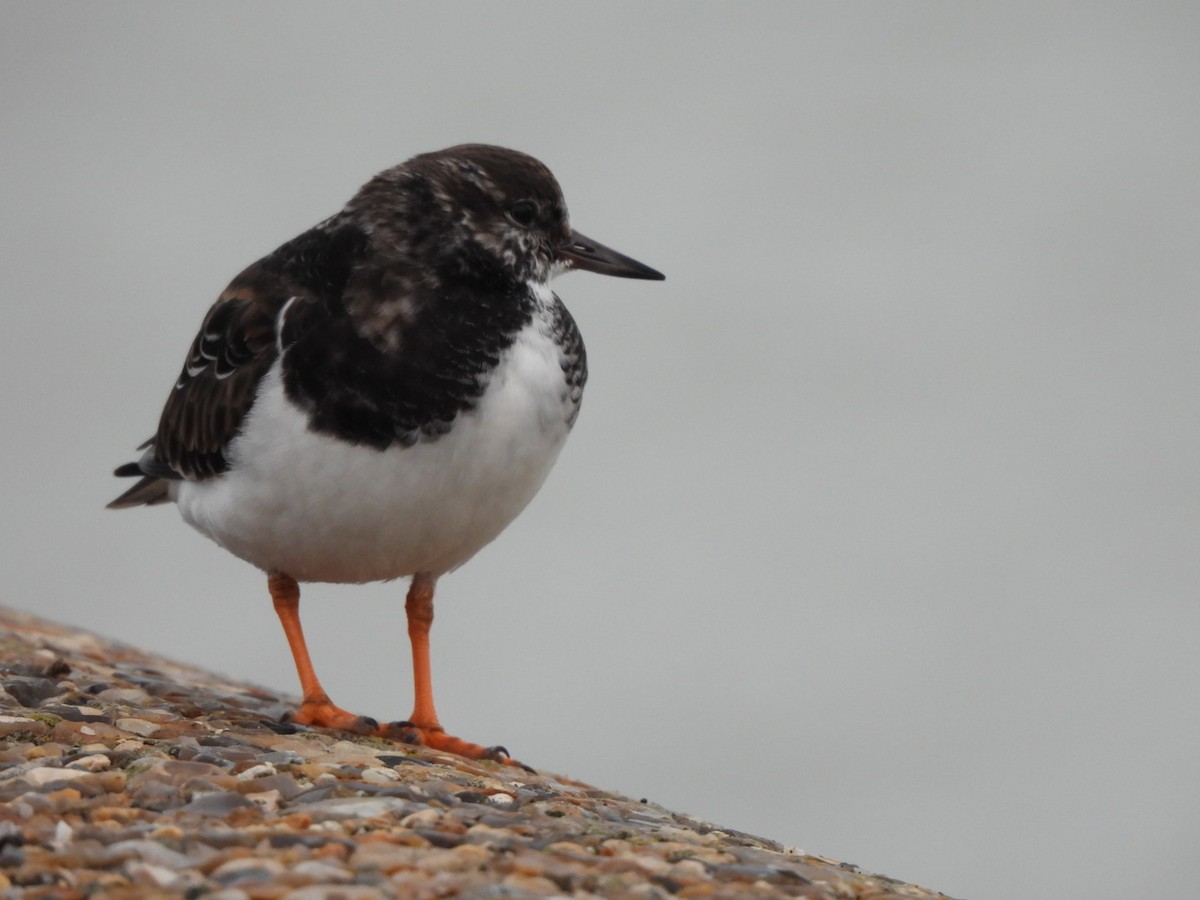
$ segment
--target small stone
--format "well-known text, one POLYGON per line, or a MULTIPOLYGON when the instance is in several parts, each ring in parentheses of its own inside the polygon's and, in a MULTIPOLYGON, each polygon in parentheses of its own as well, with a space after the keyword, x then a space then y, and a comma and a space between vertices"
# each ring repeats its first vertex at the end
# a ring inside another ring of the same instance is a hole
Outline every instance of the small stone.
POLYGON ((440 820, 442 815, 438 810, 432 809, 425 809, 409 814, 400 820, 400 825, 406 828, 414 829, 421 828, 432 828, 436 826, 440 820))
POLYGON ((361 780, 368 783, 383 784, 393 783, 401 780, 401 776, 391 768, 377 768, 365 769, 361 776, 361 780))
POLYGON ((182 784, 196 780, 222 778, 226 777, 224 771, 217 765, 201 762, 166 759, 157 759, 149 763, 143 771, 139 774, 139 778, 165 778, 175 783, 182 784))
POLYGON ((408 808, 408 802, 397 798, 385 797, 367 797, 365 798, 332 798, 299 805, 291 811, 308 813, 315 820, 369 819, 389 814, 401 813, 408 808))
POLYGON ((355 873, 344 867, 338 866, 324 861, 311 859, 302 861, 291 868, 291 873, 314 882, 340 884, 352 881, 355 873))
POLYGON ((497 828, 478 822, 467 830, 466 839, 470 843, 488 847, 495 847, 513 838, 513 832, 506 828, 497 828))
POLYGON ((664 859, 651 854, 642 852, 618 856, 605 861, 601 868, 608 871, 624 869, 633 866, 651 876, 662 876, 671 868, 671 864, 664 859))
MULTIPOLYGON (((459 846, 464 840, 464 835, 454 832, 449 832, 436 829, 416 829, 412 834, 426 845, 447 849, 459 846)), ((407 841, 413 845, 419 845, 414 841, 407 841)))
POLYGON ((31 747, 25 755, 26 759, 49 758, 58 758, 63 756, 66 749, 65 745, 52 741, 31 747))
POLYGON ((618 856, 627 854, 631 852, 632 846, 628 841, 619 839, 606 839, 599 845, 598 854, 605 856, 618 856))
POLYGON ((138 718, 122 718, 117 720, 113 723, 118 729, 143 737, 149 737, 159 730, 160 726, 156 723, 138 718))
POLYGON ((26 841, 23 831, 15 823, 8 821, 0 821, 0 848, 11 846, 15 847, 19 847, 24 845, 26 841))
MULTIPOLYGON (((718 885, 712 882, 696 882, 679 888, 675 895, 683 900, 692 900, 692 898, 706 898, 716 895, 718 891, 718 885)), ((769 897, 775 891, 767 884, 763 892, 769 897)), ((755 889, 761 889, 759 885, 754 885, 755 889)))
MULTIPOLYGON (((342 885, 338 882, 336 888, 328 885, 312 885, 299 888, 284 895, 282 900, 384 900, 388 895, 378 888, 362 885, 342 885)), ((215 894, 207 894, 204 900, 224 900, 215 894)), ((411 896, 437 896, 434 894, 415 894, 411 896)))
POLYGON ((418 864, 424 867, 427 860, 427 852, 412 847, 398 846, 384 841, 376 841, 359 845, 349 858, 348 865, 355 871, 370 870, 372 869, 388 873, 401 868, 409 868, 418 864))
POLYGON ((519 874, 515 873, 504 877, 502 883, 506 888, 519 892, 519 896, 531 895, 536 896, 544 896, 549 895, 562 896, 558 886, 548 878, 538 875, 519 874))
POLYGON ((692 859, 685 859, 673 864, 666 876, 682 885, 687 885, 703 881, 709 881, 711 877, 706 867, 699 861, 692 859))
POLYGON ((106 850, 106 857, 114 862, 126 859, 131 859, 167 869, 183 869, 194 865, 211 855, 211 851, 204 852, 198 859, 171 849, 165 846, 157 840, 141 839, 130 839, 111 844, 106 850))
POLYGON ((3 687, 21 706, 32 709, 38 707, 44 701, 60 694, 61 690, 57 682, 50 679, 27 676, 14 676, 4 680, 3 687))
POLYGON ((98 700, 108 703, 121 704, 131 706, 140 706, 150 701, 150 695, 138 688, 109 688, 96 695, 98 700))
POLYGON ((86 756, 80 757, 67 764, 65 768, 72 769, 77 769, 89 772, 97 772, 110 768, 112 763, 111 759, 107 755, 101 754, 92 754, 86 756))
POLYGON ((23 716, 5 715, 0 715, 0 737, 6 737, 12 734, 24 732, 33 735, 45 734, 49 729, 44 722, 23 716))
POLYGON ((26 862, 26 854, 20 847, 10 846, 4 846, 0 851, 0 869, 17 869, 23 866, 26 862))
POLYGON ((239 793, 235 791, 223 791, 196 795, 191 802, 182 807, 181 811, 195 813, 206 816, 226 816, 236 809, 254 807, 253 803, 247 800, 239 793))
MULTIPOLYGON (((433 842, 426 839, 422 834, 415 831, 401 830, 391 829, 388 834, 389 841, 397 845, 412 847, 425 847, 434 846, 433 842)), ((457 839, 454 845, 461 843, 461 839, 457 839)), ((456 834, 455 838, 459 838, 456 834)))
POLYGON ((145 810, 134 807, 101 806, 91 810, 90 819, 93 823, 106 823, 110 822, 125 825, 143 818, 147 814, 145 810))
POLYGON ((341 759, 348 759, 352 757, 359 756, 373 761, 379 751, 369 747, 354 742, 343 740, 339 740, 329 748, 329 752, 336 755, 341 759))
POLYGON ((290 774, 282 773, 277 775, 270 775, 255 779, 249 782, 239 782, 238 789, 245 793, 267 791, 277 791, 283 800, 288 801, 307 790, 307 786, 301 786, 290 774))
POLYGON ((426 851, 422 860, 422 867, 435 871, 456 872, 465 872, 483 868, 490 863, 493 854, 487 848, 470 844, 463 844, 452 849, 426 851))
MULTIPOLYGON (((232 887, 201 895, 206 900, 251 900, 250 895, 246 892, 236 887, 232 887)), ((329 900, 329 898, 324 899, 329 900)))
POLYGON ((132 860, 125 865, 123 869, 129 879, 133 884, 151 888, 170 889, 182 881, 181 876, 170 869, 136 860, 132 860))
POLYGON ((286 828, 298 831, 304 831, 312 826, 312 817, 308 814, 292 812, 282 817, 281 824, 286 828))
POLYGON ((74 830, 65 820, 59 820, 56 825, 53 836, 50 842, 52 847, 57 850, 61 850, 69 845, 72 841, 74 837, 74 830))
POLYGON ((61 704, 63 705, 47 705, 42 707, 43 711, 60 717, 65 720, 72 722, 96 722, 111 723, 111 718, 95 707, 61 704))
POLYGON ((548 851, 568 857, 577 857, 586 852, 585 848, 578 844, 571 841, 562 840, 549 844, 546 848, 548 851))
POLYGON ((29 770, 21 776, 30 786, 40 788, 54 785, 65 784, 81 779, 89 778, 90 773, 76 769, 67 769, 55 767, 44 766, 29 770))
POLYGON ((233 859, 221 865, 208 875, 211 879, 225 886, 266 882, 279 878, 285 871, 283 864, 274 859, 249 857, 233 859))
POLYGON ((280 793, 277 789, 268 791, 247 793, 242 795, 247 800, 255 804, 262 812, 266 816, 275 816, 278 812, 281 799, 280 793))
POLYGON ((256 764, 236 774, 238 780, 248 780, 277 774, 277 770, 273 765, 267 764, 256 764))
POLYGON ((126 790, 128 778, 125 772, 110 769, 90 774, 102 792, 113 794, 121 793, 126 790))

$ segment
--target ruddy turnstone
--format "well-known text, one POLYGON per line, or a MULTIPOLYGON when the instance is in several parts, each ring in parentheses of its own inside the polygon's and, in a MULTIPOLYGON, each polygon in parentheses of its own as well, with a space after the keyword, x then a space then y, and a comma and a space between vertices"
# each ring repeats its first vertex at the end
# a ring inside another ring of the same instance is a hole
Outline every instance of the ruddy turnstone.
POLYGON ((620 277, 661 280, 661 273, 573 231, 559 185, 545 165, 525 154, 491 145, 463 145, 415 157, 374 177, 336 214, 239 273, 207 313, 143 456, 115 471, 140 480, 108 506, 118 508, 174 502, 187 523, 263 571, 298 671, 303 699, 294 722, 375 734, 478 758, 514 763, 502 747, 486 747, 445 734, 434 707, 428 640, 436 581, 490 543, 527 505, 546 478, 576 418, 587 373, 584 345, 571 315, 548 285, 553 276, 574 268, 620 277), (333 705, 314 672, 300 625, 298 582, 362 583, 412 576, 405 607, 413 659, 415 705, 409 720, 382 725, 333 705))

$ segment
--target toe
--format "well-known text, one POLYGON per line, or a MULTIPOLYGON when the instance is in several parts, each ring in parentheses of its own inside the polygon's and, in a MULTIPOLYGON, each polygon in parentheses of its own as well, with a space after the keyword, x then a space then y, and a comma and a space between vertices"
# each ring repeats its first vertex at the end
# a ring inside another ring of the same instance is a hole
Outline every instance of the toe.
POLYGON ((377 735, 388 739, 453 753, 473 760, 491 760, 501 764, 521 768, 533 774, 534 770, 511 758, 506 748, 502 746, 485 747, 447 734, 442 728, 417 725, 410 721, 398 721, 385 724, 376 731, 377 735))
POLYGON ((378 726, 376 732, 377 736, 407 744, 422 745, 423 743, 420 729, 408 721, 394 721, 378 726))
POLYGON ((298 710, 286 717, 285 721, 296 724, 335 729, 366 735, 375 733, 379 726, 375 719, 350 713, 328 701, 303 703, 298 710))

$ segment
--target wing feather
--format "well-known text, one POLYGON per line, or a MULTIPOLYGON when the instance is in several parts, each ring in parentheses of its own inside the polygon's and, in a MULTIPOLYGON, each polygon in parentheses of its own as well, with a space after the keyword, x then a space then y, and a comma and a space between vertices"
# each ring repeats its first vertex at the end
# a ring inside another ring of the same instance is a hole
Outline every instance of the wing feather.
POLYGON ((226 451, 252 403, 260 381, 277 357, 275 331, 279 311, 287 299, 280 296, 265 297, 231 288, 210 309, 188 355, 180 375, 165 406, 154 441, 152 458, 141 463, 146 474, 162 477, 201 479, 218 475, 227 468, 226 451))
POLYGON ((123 465, 114 472, 119 476, 143 476, 135 485, 109 504, 112 509, 167 501, 169 481, 182 479, 201 480, 217 476, 228 467, 227 451, 255 397, 259 383, 278 356, 277 328, 281 311, 291 296, 259 262, 242 273, 210 308, 192 344, 180 374, 165 404, 155 436, 140 447, 145 452, 137 462, 123 465))

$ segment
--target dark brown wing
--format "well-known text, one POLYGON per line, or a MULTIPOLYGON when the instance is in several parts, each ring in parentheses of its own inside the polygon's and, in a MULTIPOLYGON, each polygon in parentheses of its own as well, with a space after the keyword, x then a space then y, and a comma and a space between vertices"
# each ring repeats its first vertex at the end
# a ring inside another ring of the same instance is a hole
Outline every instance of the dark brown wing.
POLYGON ((168 481, 184 478, 198 480, 216 476, 227 469, 226 451, 254 399, 260 381, 278 356, 276 328, 280 312, 291 297, 257 263, 237 278, 210 309, 192 345, 180 375, 164 407, 155 437, 145 445, 146 451, 138 462, 121 466, 115 473, 121 476, 144 475, 136 485, 109 504, 112 509, 166 501, 168 481))
POLYGON ((179 378, 165 406, 153 444, 153 460, 142 460, 141 469, 149 476, 202 479, 222 473, 227 468, 226 450, 254 399, 259 382, 277 357, 276 326, 280 311, 288 298, 280 294, 264 296, 255 292, 231 287, 210 309, 194 341, 179 378))
POLYGON ((142 458, 117 469, 117 476, 144 476, 134 486, 108 505, 113 509, 168 501, 169 482, 181 479, 202 480, 221 474, 228 466, 227 451, 255 397, 260 381, 279 356, 281 315, 292 300, 296 304, 287 311, 287 346, 309 334, 320 332, 330 303, 338 307, 349 276, 370 243, 363 229, 336 216, 293 239, 245 270, 234 280, 208 312, 163 411, 156 434, 145 446, 142 458))

